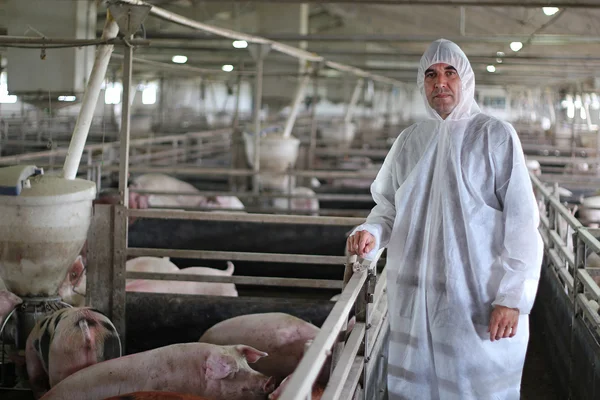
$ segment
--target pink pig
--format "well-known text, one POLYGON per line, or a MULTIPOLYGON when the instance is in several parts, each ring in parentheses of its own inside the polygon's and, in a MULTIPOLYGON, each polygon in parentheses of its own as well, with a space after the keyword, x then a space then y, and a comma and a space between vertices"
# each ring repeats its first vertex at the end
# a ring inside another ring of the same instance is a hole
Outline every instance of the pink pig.
MULTIPOLYGON (((200 342, 211 343, 219 345, 244 344, 268 351, 269 357, 257 362, 255 369, 267 375, 275 377, 278 383, 291 374, 296 368, 304 354, 306 343, 314 340, 320 331, 317 326, 291 315, 283 313, 261 313, 244 315, 228 319, 217 324, 206 331, 199 340, 200 342)), ((328 381, 330 363, 326 362, 320 376, 320 381, 328 381)), ((352 329, 354 322, 353 318, 348 326, 348 332, 352 329)))
POLYGON ((95 364, 68 377, 47 393, 41 400, 102 400, 112 396, 139 391, 158 391, 177 392, 202 396, 215 400, 264 400, 274 389, 274 380, 254 370, 247 364, 255 362, 268 354, 251 347, 242 345, 230 346, 219 346, 202 343, 186 343, 167 346, 95 364))
POLYGON ((38 320, 26 343, 26 365, 30 383, 34 394, 38 397, 70 375, 82 369, 101 361, 121 356, 121 348, 117 331, 111 321, 98 311, 90 308, 65 308, 57 311, 38 320))

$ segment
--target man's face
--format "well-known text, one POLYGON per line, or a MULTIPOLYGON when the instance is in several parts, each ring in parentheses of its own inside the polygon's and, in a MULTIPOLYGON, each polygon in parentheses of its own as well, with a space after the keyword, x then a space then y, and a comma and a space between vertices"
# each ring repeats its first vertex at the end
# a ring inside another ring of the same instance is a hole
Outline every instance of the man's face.
POLYGON ((455 68, 448 64, 442 63, 431 65, 425 72, 424 83, 425 93, 429 104, 444 120, 449 115, 460 102, 461 94, 461 80, 455 68))

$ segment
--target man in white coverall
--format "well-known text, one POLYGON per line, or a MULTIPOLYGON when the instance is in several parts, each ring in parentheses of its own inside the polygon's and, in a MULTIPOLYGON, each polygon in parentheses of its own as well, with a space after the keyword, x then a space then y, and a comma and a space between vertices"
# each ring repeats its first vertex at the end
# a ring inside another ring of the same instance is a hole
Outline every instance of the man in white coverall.
POLYGON ((520 399, 520 386, 529 334, 528 317, 537 291, 543 248, 538 230, 539 216, 520 141, 513 127, 507 123, 481 113, 474 99, 475 83, 473 71, 466 56, 455 43, 442 39, 431 44, 421 59, 417 80, 430 119, 413 125, 400 133, 370 189, 376 204, 364 224, 355 229, 347 242, 348 252, 370 259, 381 247, 387 247, 387 288, 391 331, 389 348, 388 387, 390 400, 432 400, 437 399, 516 400, 520 399))

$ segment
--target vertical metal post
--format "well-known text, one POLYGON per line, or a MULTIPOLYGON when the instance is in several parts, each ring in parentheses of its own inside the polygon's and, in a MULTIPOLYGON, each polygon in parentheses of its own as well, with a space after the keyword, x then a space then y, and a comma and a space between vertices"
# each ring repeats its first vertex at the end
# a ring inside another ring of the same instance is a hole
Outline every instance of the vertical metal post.
MULTIPOLYGON (((237 168, 238 161, 240 157, 240 142, 241 136, 239 131, 238 133, 239 119, 239 110, 241 94, 243 63, 242 65, 236 79, 236 88, 234 112, 232 122, 231 145, 231 158, 230 165, 232 169, 237 168)), ((239 179, 232 175, 228 178, 229 184, 229 191, 236 191, 239 179)))
POLYGON ((87 152, 87 180, 92 180, 92 152, 93 151, 89 150, 87 152))
POLYGON ((315 65, 314 69, 313 90, 313 96, 311 108, 311 113, 310 117, 311 119, 310 138, 308 156, 308 169, 313 171, 315 162, 315 157, 317 129, 316 109, 318 102, 319 78, 319 73, 320 65, 315 65))
MULTIPOLYGON (((119 173, 119 191, 120 199, 119 204, 128 207, 128 190, 127 186, 129 163, 130 120, 130 94, 132 75, 132 58, 133 48, 126 45, 123 63, 123 93, 122 110, 121 123, 120 146, 120 157, 119 162, 120 166, 119 173)), ((130 35, 128 39, 132 39, 134 35, 130 35)))
MULTIPOLYGON (((128 189, 127 185, 129 170, 130 124, 130 101, 132 74, 132 60, 133 50, 132 46, 126 46, 123 64, 123 94, 120 145, 119 174, 119 205, 115 206, 114 223, 114 241, 112 309, 112 320, 115 326, 119 330, 123 343, 125 343, 125 323, 126 319, 125 312, 125 268, 128 233, 128 189)), ((128 35, 130 39, 134 35, 128 35)))
POLYGON ((253 169, 254 173, 253 178, 253 192, 258 195, 259 189, 258 183, 259 179, 258 173, 260 170, 260 132, 261 128, 260 117, 262 96, 263 74, 263 62, 266 55, 270 49, 270 46, 263 44, 256 46, 250 46, 249 49, 256 62, 255 81, 253 116, 254 118, 254 150, 253 169))

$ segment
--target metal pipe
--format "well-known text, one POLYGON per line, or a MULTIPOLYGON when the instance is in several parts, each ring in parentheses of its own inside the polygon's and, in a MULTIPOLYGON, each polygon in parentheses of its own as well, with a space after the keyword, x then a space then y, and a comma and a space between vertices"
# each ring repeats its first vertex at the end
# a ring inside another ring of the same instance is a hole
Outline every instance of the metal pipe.
POLYGON ((132 73, 132 67, 133 47, 127 47, 123 63, 123 93, 121 126, 120 147, 119 170, 119 189, 120 199, 119 204, 128 207, 128 188, 127 184, 129 172, 129 159, 131 106, 130 102, 132 73))
MULTIPOLYGON (((109 36, 105 35, 106 29, 106 24, 101 39, 83 39, 61 38, 32 37, 20 36, 14 36, 0 35, 0 48, 3 45, 17 45, 21 44, 26 45, 48 45, 47 49, 51 49, 53 45, 60 45, 77 47, 97 45, 106 45, 125 44, 123 40, 116 37, 116 33, 114 36, 109 36)), ((133 39, 128 42, 132 45, 146 45, 150 44, 150 40, 142 39, 133 39)), ((112 21, 113 23, 112 17, 108 17, 107 22, 112 21)))
POLYGON ((299 83, 297 89, 288 118, 287 118, 285 127, 282 136, 288 139, 291 135, 292 129, 302 102, 305 90, 310 80, 311 71, 309 70, 299 83))
POLYGON ((349 313, 367 278, 368 273, 366 270, 354 274, 330 313, 324 323, 319 333, 297 367, 282 395, 280 400, 301 400, 310 392, 312 385, 316 379, 323 364, 327 356, 326 353, 333 345, 339 333, 341 328, 347 319, 349 313))
POLYGON ((364 83, 364 79, 359 79, 356 84, 350 101, 344 118, 344 124, 348 124, 351 122, 356 105, 364 83))
POLYGON ((317 125, 316 110, 318 102, 319 94, 319 74, 318 72, 320 68, 315 68, 315 74, 313 82, 313 93, 310 118, 311 118, 310 137, 308 153, 308 169, 313 169, 315 162, 315 154, 317 138, 317 125))
MULTIPOLYGON (((254 171, 245 169, 211 168, 199 168, 192 166, 158 167, 160 166, 143 167, 131 166, 128 171, 138 173, 158 173, 178 175, 197 176, 252 176, 256 174, 254 171)), ((372 179, 376 177, 377 171, 373 170, 369 171, 336 171, 314 170, 291 170, 283 172, 271 171, 268 174, 279 176, 291 176, 311 178, 350 178, 357 179, 361 178, 372 179)), ((118 166, 107 165, 103 167, 103 171, 114 172, 119 170, 118 166)))
POLYGON ((126 272, 126 279, 142 279, 175 281, 198 282, 231 283, 239 285, 273 286, 296 287, 322 289, 342 289, 342 282, 338 280, 323 280, 299 278, 279 278, 256 276, 225 276, 203 275, 176 273, 159 273, 137 272, 126 272))
MULTIPOLYGON (((103 45, 98 47, 94 64, 84 96, 78 118, 76 123, 63 168, 63 176, 67 179, 74 179, 78 169, 89 131, 96 105, 100 92, 102 83, 106 74, 109 61, 115 45, 103 45)), ((111 39, 117 36, 119 29, 115 20, 108 13, 103 33, 103 40, 111 39)))
POLYGON ((253 193, 259 193, 259 177, 258 173, 260 170, 260 135, 261 125, 260 121, 261 111, 263 77, 263 64, 266 53, 268 51, 264 44, 259 46, 255 51, 254 56, 256 60, 256 68, 254 98, 254 146, 253 169, 255 173, 253 177, 253 193))
POLYGON ((186 211, 175 211, 154 210, 146 209, 142 210, 138 209, 128 209, 128 217, 159 219, 171 219, 190 220, 213 221, 244 222, 305 225, 346 226, 356 226, 364 223, 365 218, 345 217, 329 217, 307 216, 276 215, 262 214, 228 213, 186 211))
MULTIPOLYGON (((533 0, 526 2, 522 0, 283 0, 258 0, 254 2, 262 2, 269 3, 273 2, 290 3, 353 3, 369 5, 386 5, 405 6, 409 5, 420 6, 446 6, 453 7, 457 6, 474 7, 508 7, 531 8, 553 7, 564 8, 593 9, 600 8, 600 5, 594 0, 575 0, 571 2, 564 0, 533 0)), ((204 0, 207 2, 233 2, 238 0, 204 0)))
POLYGON ((332 256, 314 255, 292 254, 264 253, 238 252, 222 251, 188 250, 164 249, 152 248, 127 248, 127 256, 138 257, 143 256, 166 257, 197 259, 226 260, 231 261, 248 261, 261 262, 313 264, 330 265, 343 265, 345 260, 345 256, 332 256))

